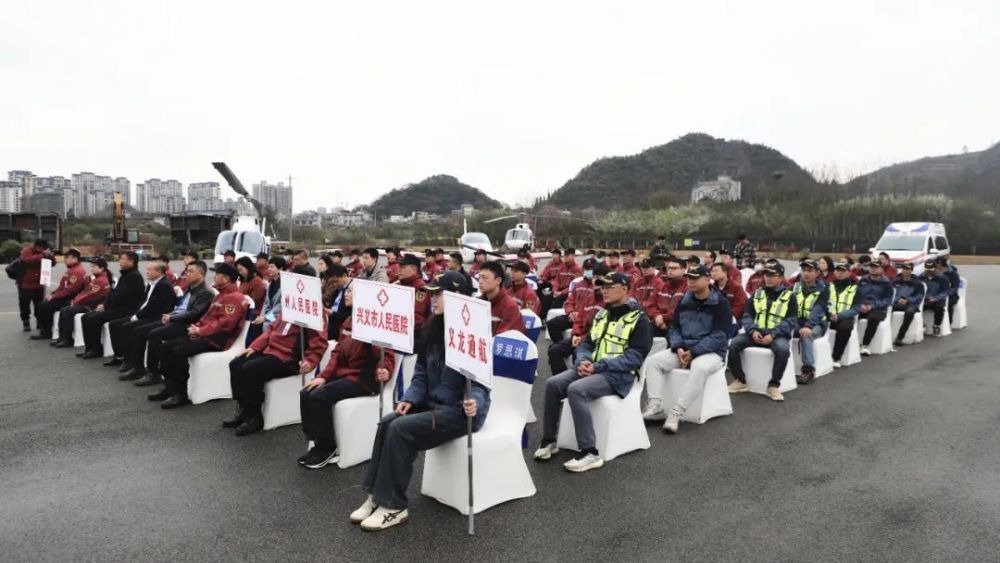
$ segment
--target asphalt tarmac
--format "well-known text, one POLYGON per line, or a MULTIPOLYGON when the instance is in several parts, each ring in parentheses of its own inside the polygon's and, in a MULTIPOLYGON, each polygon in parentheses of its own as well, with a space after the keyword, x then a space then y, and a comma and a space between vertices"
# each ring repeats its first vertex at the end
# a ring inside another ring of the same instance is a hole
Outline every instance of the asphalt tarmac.
MULTIPOLYGON (((1000 556, 1000 437, 1000 382, 997 371, 1000 325, 991 312, 1000 310, 1000 267, 967 266, 960 269, 969 282, 969 327, 946 338, 932 339, 839 371, 787 394, 780 405, 758 395, 733 396, 734 414, 700 425, 682 424, 680 434, 671 437, 650 426, 651 449, 619 457, 598 470, 576 475, 561 469, 568 452, 543 465, 529 460, 539 434, 538 424, 530 426, 531 444, 525 454, 538 494, 479 513, 476 537, 467 537, 464 516, 419 493, 422 459, 411 483, 410 523, 373 535, 347 523, 347 515, 364 500, 359 485, 365 466, 306 471, 295 464, 305 445, 298 425, 237 439, 219 423, 234 410, 229 400, 166 412, 144 399, 147 391, 118 381, 116 370, 28 339, 19 329, 14 283, 0 283, 0 558, 5 561, 904 561, 996 561, 1000 556)), ((533 400, 540 416, 543 381, 549 376, 543 338, 533 400)))

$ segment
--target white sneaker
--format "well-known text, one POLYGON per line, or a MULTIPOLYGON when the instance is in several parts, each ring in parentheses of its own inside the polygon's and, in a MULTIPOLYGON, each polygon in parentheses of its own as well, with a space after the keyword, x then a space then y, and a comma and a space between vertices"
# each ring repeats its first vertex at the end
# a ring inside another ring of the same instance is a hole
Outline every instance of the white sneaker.
POLYGON ((728 393, 741 393, 749 391, 749 387, 746 383, 735 380, 727 386, 728 393))
POLYGON ((374 501, 373 496, 368 495, 364 503, 358 509, 351 513, 350 518, 350 523, 359 524, 374 513, 377 508, 378 508, 374 501))
POLYGON ((555 442, 550 443, 550 444, 540 447, 535 451, 534 455, 534 459, 541 461, 545 461, 550 459, 551 457, 559 452, 559 448, 555 442))
POLYGON ((649 399, 644 410, 642 415, 644 420, 653 421, 663 420, 666 415, 662 407, 662 403, 660 399, 649 399))
POLYGON ((408 519, 408 513, 407 509, 391 509, 383 507, 379 507, 369 516, 360 523, 361 529, 368 531, 380 531, 399 524, 405 523, 408 519))
POLYGON ((784 401, 784 398, 778 387, 770 387, 770 385, 767 389, 767 394, 772 401, 778 401, 776 402, 784 401))
POLYGON ((582 457, 582 458, 569 460, 564 465, 565 469, 572 472, 581 473, 593 469, 601 468, 604 464, 604 460, 598 455, 589 453, 582 457))
POLYGON ((678 432, 681 415, 676 409, 671 409, 665 420, 663 427, 663 431, 667 433, 674 434, 678 432))
POLYGON ((837 361, 836 360, 833 364, 834 369, 838 369, 842 367, 842 366, 841 362, 837 361))
POLYGON ((866 356, 872 356, 871 352, 867 346, 865 346, 861 348, 860 353, 861 355, 866 356))

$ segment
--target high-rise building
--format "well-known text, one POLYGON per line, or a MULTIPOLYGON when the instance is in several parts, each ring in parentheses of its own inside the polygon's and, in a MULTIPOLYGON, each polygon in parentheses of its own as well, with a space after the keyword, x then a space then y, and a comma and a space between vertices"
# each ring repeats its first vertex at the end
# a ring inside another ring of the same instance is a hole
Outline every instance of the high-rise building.
POLYGON ((114 198, 115 193, 122 193, 123 198, 126 203, 130 201, 130 188, 129 181, 124 177, 114 178, 98 175, 91 172, 82 172, 77 174, 73 174, 71 182, 73 191, 73 213, 79 217, 99 215, 105 215, 113 212, 114 198))
POLYGON ((281 182, 276 185, 270 184, 266 181, 262 181, 253 185, 252 190, 253 197, 262 203, 261 204, 273 210, 278 217, 285 218, 292 218, 292 189, 291 185, 287 186, 281 182))
POLYGON ((182 184, 176 180, 168 180, 162 181, 156 177, 136 185, 136 206, 140 212, 151 214, 167 214, 183 212, 185 207, 182 184))
POLYGON ((71 179, 58 176, 50 177, 33 177, 33 193, 28 196, 31 211, 42 212, 53 212, 65 216, 72 210, 75 198, 71 179))
POLYGON ((220 197, 220 186, 218 182, 202 182, 188 184, 188 200, 187 209, 190 211, 216 211, 225 209, 224 204, 220 197))
POLYGON ((15 181, 0 181, 0 211, 5 212, 20 212, 23 208, 23 195, 24 191, 22 185, 15 181))

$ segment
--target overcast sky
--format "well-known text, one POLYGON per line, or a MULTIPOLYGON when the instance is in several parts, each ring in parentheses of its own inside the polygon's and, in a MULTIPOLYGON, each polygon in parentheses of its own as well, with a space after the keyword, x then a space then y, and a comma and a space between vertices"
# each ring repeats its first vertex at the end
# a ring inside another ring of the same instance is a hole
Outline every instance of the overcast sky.
POLYGON ((983 149, 1000 139, 1000 3, 943 1, 762 2, 582 1, 330 2, 5 0, 0 8, 0 170, 28 169, 39 175, 68 175, 84 170, 141 181, 150 178, 224 182, 209 165, 224 159, 245 184, 294 176, 296 209, 368 202, 383 192, 437 173, 449 173, 501 200, 516 205, 557 188, 597 157, 635 153, 693 131, 769 144, 809 168, 834 165, 851 174, 924 156, 983 149))

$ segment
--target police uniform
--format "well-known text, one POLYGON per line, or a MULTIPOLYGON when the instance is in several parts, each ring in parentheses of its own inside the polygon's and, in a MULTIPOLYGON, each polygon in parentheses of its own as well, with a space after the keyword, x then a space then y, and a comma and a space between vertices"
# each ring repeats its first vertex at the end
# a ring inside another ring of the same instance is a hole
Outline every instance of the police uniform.
MULTIPOLYGON (((757 290, 748 302, 743 318, 743 326, 745 333, 737 335, 732 341, 729 350, 729 367, 738 382, 745 385, 746 377, 742 367, 742 351, 750 347, 768 347, 774 354, 772 372, 768 387, 779 387, 785 369, 790 357, 790 340, 797 325, 798 307, 792 291, 782 285, 773 289, 765 286, 757 290), (767 336, 773 336, 772 342, 768 345, 760 344, 754 341, 751 335, 755 332, 767 336)), ((766 271, 772 275, 784 275, 784 267, 780 264, 771 264, 766 271)))
MULTIPOLYGON (((836 330, 832 354, 834 362, 839 362, 848 343, 855 324, 855 318, 858 314, 857 304, 858 286, 849 277, 842 280, 835 280, 829 285, 828 306, 828 316, 830 320, 830 330, 836 330)), ((838 263, 834 270, 847 270, 847 265, 838 263)))

